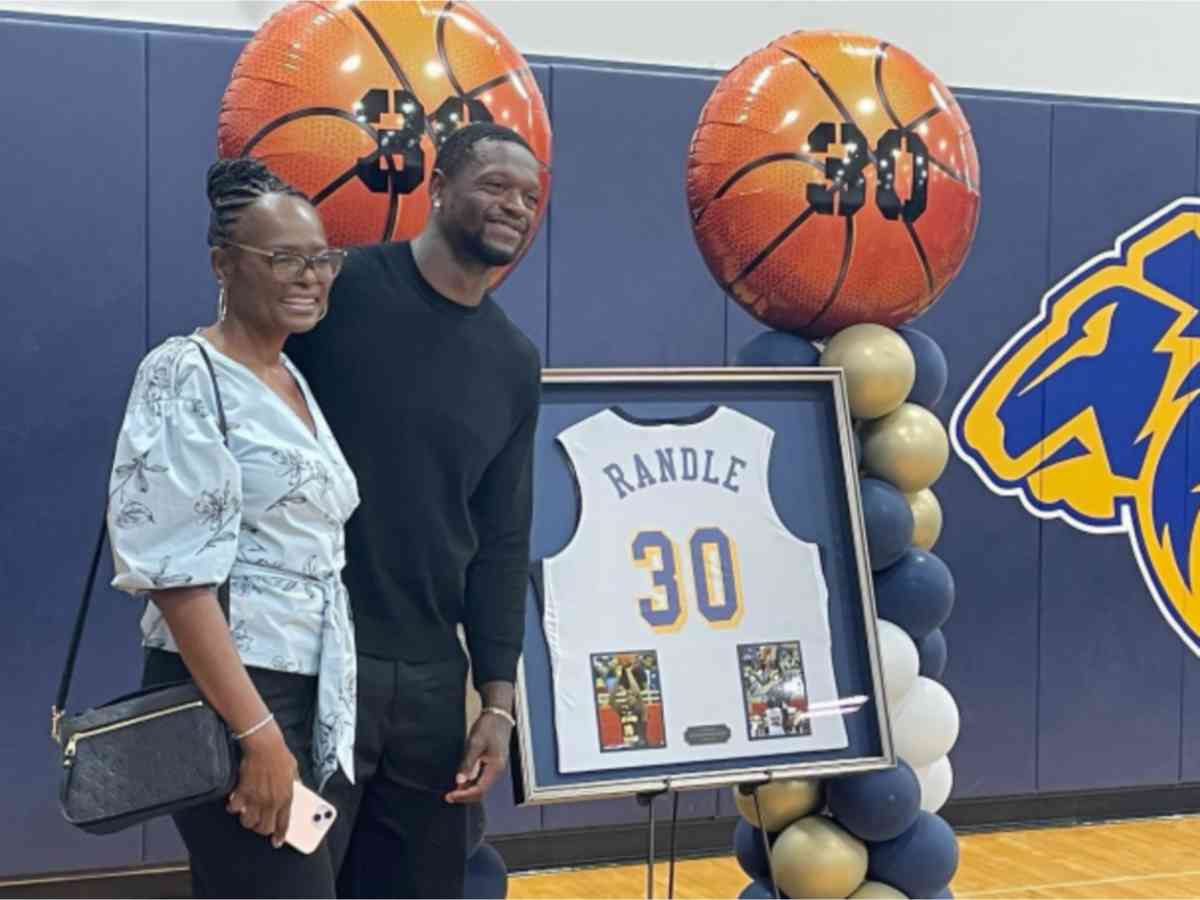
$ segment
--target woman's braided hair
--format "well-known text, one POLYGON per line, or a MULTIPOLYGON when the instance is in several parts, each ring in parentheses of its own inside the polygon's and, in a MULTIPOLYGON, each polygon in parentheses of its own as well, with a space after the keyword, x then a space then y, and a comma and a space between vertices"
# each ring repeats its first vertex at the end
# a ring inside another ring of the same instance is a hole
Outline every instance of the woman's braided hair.
POLYGON ((210 247, 222 246, 232 239, 232 231, 245 209, 264 196, 279 193, 310 200, 305 194, 282 180, 260 161, 252 158, 221 159, 210 167, 207 174, 207 192, 211 210, 207 238, 210 247))

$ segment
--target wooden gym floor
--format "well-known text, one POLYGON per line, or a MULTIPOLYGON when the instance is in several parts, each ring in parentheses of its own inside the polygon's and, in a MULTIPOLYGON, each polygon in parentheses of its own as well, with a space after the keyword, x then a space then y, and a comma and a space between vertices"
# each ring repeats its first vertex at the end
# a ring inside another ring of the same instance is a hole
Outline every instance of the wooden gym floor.
MULTIPOLYGON (((1187 816, 1068 827, 1037 828, 962 835, 960 839, 960 866, 951 887, 956 898, 1200 898, 1200 816, 1187 816)), ((635 865, 510 876, 508 896, 511 900, 550 900, 554 898, 635 898, 645 897, 645 865, 635 865)), ((696 898, 735 898, 748 881, 732 856, 678 861, 676 868, 675 897, 685 900, 696 898)), ((655 898, 667 897, 667 864, 660 859, 655 868, 655 898)))

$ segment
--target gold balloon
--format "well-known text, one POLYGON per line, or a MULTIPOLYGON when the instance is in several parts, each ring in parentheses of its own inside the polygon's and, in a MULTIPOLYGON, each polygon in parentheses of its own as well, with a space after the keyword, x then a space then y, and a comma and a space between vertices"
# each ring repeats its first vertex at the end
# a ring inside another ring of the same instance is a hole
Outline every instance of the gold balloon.
POLYGON ((776 881, 781 892, 792 898, 846 898, 862 884, 868 870, 868 851, 863 843, 831 820, 815 814, 794 823, 779 835, 771 851, 771 859, 776 881))
POLYGON ((841 331, 829 340, 819 360, 822 366, 843 368, 849 404, 853 418, 872 419, 885 415, 898 407, 910 393, 915 381, 915 360, 910 348, 901 336, 890 328, 875 324, 855 324, 841 331))
POLYGON ((862 432, 864 467, 867 473, 886 480, 904 493, 914 493, 928 487, 940 477, 947 464, 949 456, 949 443, 945 428, 932 412, 915 404, 903 403, 900 407, 882 418, 865 423, 862 432))
POLYGON ((851 900, 899 900, 907 900, 907 895, 884 883, 873 881, 865 881, 855 892, 850 895, 851 900))
POLYGON ((808 779, 769 781, 758 788, 758 805, 761 810, 763 820, 761 824, 755 809, 755 799, 753 794, 743 795, 737 787, 733 787, 733 794, 739 813, 752 825, 765 828, 769 832, 778 832, 791 823, 808 815, 823 805, 823 793, 820 781, 808 779))
POLYGON ((930 489, 926 488, 906 495, 914 520, 913 545, 923 550, 929 551, 939 538, 943 527, 943 515, 941 506, 935 494, 930 489))

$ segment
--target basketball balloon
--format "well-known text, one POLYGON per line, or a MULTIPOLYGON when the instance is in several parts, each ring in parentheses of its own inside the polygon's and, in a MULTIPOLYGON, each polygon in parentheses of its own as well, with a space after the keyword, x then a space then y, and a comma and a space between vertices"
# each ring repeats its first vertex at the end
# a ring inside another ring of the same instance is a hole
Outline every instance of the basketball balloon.
POLYGON ((217 146, 222 157, 253 156, 314 199, 331 243, 342 246, 413 238, 423 227, 430 207, 427 185, 439 145, 453 130, 471 122, 492 121, 514 128, 530 145, 542 165, 543 199, 535 226, 540 225, 548 197, 551 132, 546 106, 525 60, 497 28, 466 2, 427 3, 362 1, 333 4, 294 2, 274 13, 242 51, 221 102, 217 146))
POLYGON ((868 36, 831 32, 799 32, 781 38, 743 60, 722 78, 702 110, 690 147, 686 170, 687 194, 695 238, 709 269, 728 294, 769 327, 822 338, 853 324, 868 322, 895 327, 916 317, 936 299, 960 269, 973 239, 980 204, 978 160, 967 120, 952 95, 934 74, 902 49, 868 36))

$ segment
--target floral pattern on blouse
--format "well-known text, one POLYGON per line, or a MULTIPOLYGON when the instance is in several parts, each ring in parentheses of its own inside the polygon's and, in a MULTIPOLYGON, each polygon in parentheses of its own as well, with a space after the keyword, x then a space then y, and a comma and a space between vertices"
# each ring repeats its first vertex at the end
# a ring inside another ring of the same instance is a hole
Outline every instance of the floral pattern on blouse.
MULTIPOLYGON (((294 410, 250 371, 198 336, 169 338, 144 357, 131 390, 110 481, 108 520, 116 573, 112 586, 132 594, 179 586, 230 584, 230 634, 245 665, 318 677, 318 694, 313 739, 313 766, 321 787, 340 765, 352 782, 356 697, 356 656, 347 594, 339 576, 345 563, 344 525, 359 503, 357 483, 304 379, 284 356, 282 361, 299 385, 317 429, 315 434, 294 410), (220 431, 214 387, 197 342, 202 342, 213 365, 228 425, 228 446, 220 431)), ((151 602, 142 617, 143 645, 179 652, 158 608, 151 602)))

